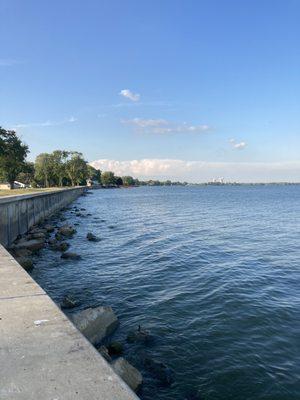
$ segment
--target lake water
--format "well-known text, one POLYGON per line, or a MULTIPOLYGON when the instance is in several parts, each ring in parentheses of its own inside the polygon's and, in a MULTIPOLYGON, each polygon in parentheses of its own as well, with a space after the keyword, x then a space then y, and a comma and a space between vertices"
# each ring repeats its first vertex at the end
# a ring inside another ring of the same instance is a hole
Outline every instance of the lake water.
POLYGON ((86 208, 92 215, 85 218, 77 217, 68 210, 64 214, 68 223, 78 222, 77 233, 71 241, 71 250, 83 255, 80 261, 60 260, 60 254, 46 249, 41 252, 32 275, 56 302, 60 302, 66 293, 71 293, 82 303, 75 311, 90 306, 111 305, 119 317, 121 325, 114 337, 125 344, 125 357, 144 374, 144 387, 139 396, 143 399, 175 400, 192 399, 215 400, 300 400, 300 303, 299 288, 300 248, 300 186, 211 186, 207 187, 148 187, 123 190, 94 190, 91 195, 79 199, 74 205, 86 208), (173 370, 174 380, 171 386, 164 386, 144 364, 145 356, 163 363, 173 370), (150 331, 154 340, 147 345, 126 343, 126 335, 139 325, 150 331), (102 238, 101 242, 93 243, 86 241, 86 232, 92 232, 102 238))

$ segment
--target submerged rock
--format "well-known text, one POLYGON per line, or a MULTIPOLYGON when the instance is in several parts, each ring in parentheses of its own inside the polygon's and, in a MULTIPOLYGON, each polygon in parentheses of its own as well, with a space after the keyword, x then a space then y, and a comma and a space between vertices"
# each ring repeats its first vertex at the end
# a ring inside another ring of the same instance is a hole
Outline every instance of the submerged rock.
POLYGON ((122 357, 121 357, 111 363, 112 367, 114 370, 124 381, 132 390, 136 392, 141 387, 143 380, 141 373, 126 360, 122 357))
POLYGON ((76 307, 80 304, 79 303, 72 295, 67 294, 63 299, 61 303, 61 308, 66 309, 71 309, 76 307))
POLYGON ((64 252, 70 247, 69 243, 65 242, 64 242, 55 241, 50 244, 50 249, 54 251, 57 251, 64 252))
POLYGON ((163 363, 154 360, 149 358, 145 358, 144 361, 144 365, 147 370, 151 373, 151 375, 157 379, 163 384, 167 386, 172 385, 170 384, 174 381, 173 372, 173 371, 163 363))
POLYGON ((70 252, 63 252, 61 256, 62 259, 68 259, 77 260, 81 259, 81 256, 76 253, 70 252))
POLYGON ((123 353, 123 346, 120 342, 114 341, 109 344, 108 349, 109 355, 118 355, 123 353))
POLYGON ((111 335, 115 331, 119 324, 118 319, 111 307, 107 306, 101 306, 94 308, 89 308, 79 312, 72 316, 71 318, 74 324, 91 343, 96 345, 101 342, 106 337, 111 335))
POLYGON ((101 240, 100 238, 96 236, 92 233, 89 232, 86 237, 89 241, 96 242, 100 241, 101 240))
POLYGON ((59 234, 63 236, 69 237, 73 236, 76 232, 75 228, 69 225, 63 225, 63 226, 59 228, 58 233, 59 234))
POLYGON ((154 339, 152 335, 151 335, 149 331, 142 329, 143 328, 139 325, 138 329, 136 331, 132 331, 127 335, 127 339, 126 339, 128 343, 140 342, 141 343, 147 344, 151 343, 154 339))
POLYGON ((203 398, 199 393, 198 391, 192 391, 188 392, 185 396, 184 400, 202 400, 203 398))

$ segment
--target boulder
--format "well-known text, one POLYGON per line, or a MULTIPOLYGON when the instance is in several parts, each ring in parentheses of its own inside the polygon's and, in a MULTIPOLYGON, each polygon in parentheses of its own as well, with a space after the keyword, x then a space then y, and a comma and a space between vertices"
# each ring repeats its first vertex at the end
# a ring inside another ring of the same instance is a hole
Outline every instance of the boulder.
POLYGON ((79 305, 79 303, 72 295, 68 295, 68 293, 63 299, 61 303, 61 308, 66 309, 71 309, 79 305))
POLYGON ((59 234, 63 236, 69 237, 73 236, 76 232, 75 228, 71 227, 73 226, 67 225, 63 225, 63 226, 59 228, 58 233, 59 234))
POLYGON ((86 237, 89 241, 96 242, 100 241, 101 239, 97 237, 97 236, 92 233, 89 232, 86 237))
POLYGON ((149 371, 152 376, 157 379, 163 384, 167 386, 170 386, 174 380, 173 375, 173 371, 163 363, 149 358, 145 358, 144 360, 144 364, 145 368, 149 371))
POLYGON ((114 341, 109 344, 108 349, 109 355, 119 355, 123 353, 123 346, 120 342, 114 341))
POLYGON ((41 239, 46 240, 46 234, 42 232, 38 232, 36 233, 30 233, 27 237, 28 240, 37 239, 41 239))
POLYGON ((45 228, 48 233, 49 233, 53 232, 55 228, 54 227, 53 225, 47 224, 44 226, 44 230, 45 228))
POLYGON ((37 227, 30 229, 29 234, 37 234, 41 233, 46 234, 47 232, 48 231, 44 228, 40 228, 37 227))
POLYGON ((54 251, 57 251, 64 252, 70 247, 69 243, 65 242, 61 242, 55 241, 50 244, 50 249, 54 251))
POLYGON ((62 259, 68 259, 77 260, 81 259, 81 256, 76 253, 70 252, 63 252, 61 256, 62 259))
POLYGON ((43 239, 33 239, 29 240, 23 239, 16 244, 11 248, 14 250, 27 249, 33 252, 35 252, 43 248, 45 243, 43 239))
POLYGON ((98 306, 100 307, 86 309, 75 314, 71 317, 74 324, 82 333, 92 344, 96 344, 100 343, 103 339, 110 335, 115 331, 118 326, 119 322, 117 317, 111 307, 107 306, 98 306))
POLYGON ((34 267, 33 262, 30 258, 24 257, 19 257, 21 258, 16 258, 16 259, 21 266, 22 266, 24 270, 29 271, 31 271, 33 268, 34 267))
POLYGON ((55 239, 58 241, 64 240, 63 239, 63 235, 61 235, 61 234, 57 232, 55 235, 55 239))
POLYGON ((24 248, 20 248, 22 249, 16 249, 12 251, 13 256, 15 256, 17 258, 23 258, 21 257, 27 258, 31 256, 32 255, 32 251, 29 250, 24 248))
POLYGON ((114 370, 124 381, 132 390, 136 392, 141 387, 143 380, 141 373, 126 360, 122 357, 121 357, 113 361, 111 365, 114 370))
POLYGON ((108 352, 108 349, 103 345, 101 345, 98 349, 99 352, 106 361, 110 363, 111 361, 112 363, 112 360, 108 352))

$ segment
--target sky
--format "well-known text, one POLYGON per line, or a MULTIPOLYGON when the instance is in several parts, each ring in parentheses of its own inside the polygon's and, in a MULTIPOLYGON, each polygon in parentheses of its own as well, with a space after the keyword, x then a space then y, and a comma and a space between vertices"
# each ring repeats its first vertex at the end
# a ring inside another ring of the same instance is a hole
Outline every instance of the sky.
POLYGON ((61 149, 81 151, 89 162, 103 170, 110 169, 120 175, 131 175, 141 178, 184 180, 191 182, 201 182, 221 177, 229 181, 256 182, 267 181, 300 181, 300 1, 295 0, 73 0, 0 0, 0 125, 7 129, 14 129, 30 147, 29 159, 33 161, 38 153, 61 149))

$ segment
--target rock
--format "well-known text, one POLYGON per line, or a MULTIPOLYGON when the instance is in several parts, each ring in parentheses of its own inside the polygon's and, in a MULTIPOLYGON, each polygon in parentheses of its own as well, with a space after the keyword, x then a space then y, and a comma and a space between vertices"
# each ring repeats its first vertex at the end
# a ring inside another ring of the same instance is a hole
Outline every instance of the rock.
POLYGON ((79 304, 79 302, 71 295, 66 295, 63 299, 61 303, 61 308, 66 309, 71 309, 78 306, 79 304))
POLYGON ((80 208, 81 211, 86 211, 86 208, 80 208))
POLYGON ((141 326, 140 325, 136 331, 129 332, 126 339, 128 343, 140 342, 141 343, 148 344, 153 341, 154 338, 153 337, 150 333, 150 332, 141 328, 141 326))
POLYGON ((73 226, 67 225, 63 225, 63 226, 59 228, 58 233, 63 236, 69 237, 73 236, 76 232, 75 228, 71 227, 73 226))
POLYGON ((162 383, 167 386, 172 385, 170 384, 174 381, 173 374, 172 370, 164 364, 160 362, 153 360, 149 358, 145 358, 144 363, 145 368, 150 372, 152 376, 159 380, 162 383))
POLYGON ((103 345, 98 348, 99 353, 101 354, 104 359, 110 363, 112 360, 108 352, 108 349, 103 345))
POLYGON ((92 233, 88 233, 86 237, 89 241, 96 242, 100 241, 101 239, 96 236, 92 233))
POLYGON ((202 400, 203 398, 199 393, 198 391, 189 391, 185 396, 184 400, 202 400))
POLYGON ((62 259, 68 259, 77 260, 81 259, 81 256, 76 253, 70 252, 63 252, 61 256, 62 259))
POLYGON ((123 346, 120 342, 114 341, 116 342, 111 342, 108 347, 109 356, 110 355, 118 355, 122 353, 123 353, 123 346))
POLYGON ((28 240, 37 239, 41 239, 46 240, 46 234, 41 232, 37 232, 39 233, 30 233, 27 237, 28 240))
POLYGON ((27 271, 31 271, 32 270, 34 266, 33 261, 29 258, 23 257, 19 257, 21 258, 16 258, 17 262, 27 271))
POLYGON ((29 232, 29 234, 37 234, 41 233, 46 234, 47 232, 48 231, 44 228, 40 228, 36 227, 32 229, 29 232))
POLYGON ((11 248, 14 250, 27 249, 33 252, 35 252, 43 248, 45 244, 43 239, 37 239, 27 240, 25 239, 20 241, 11 248))
POLYGON ((60 242, 56 241, 51 244, 50 245, 50 249, 54 251, 57 251, 64 252, 70 247, 69 243, 65 242, 60 242))
POLYGON ((48 233, 52 233, 54 230, 55 229, 53 225, 48 224, 47 223, 44 227, 48 233))
POLYGON ((31 256, 32 255, 32 251, 29 250, 24 248, 25 249, 20 248, 22 249, 16 249, 12 251, 12 254, 17 258, 27 258, 31 256))
POLYGON ((57 233, 55 234, 55 238, 58 242, 59 241, 63 240, 63 236, 59 233, 57 233))
POLYGON ((100 343, 103 339, 110 335, 115 331, 118 326, 119 322, 117 317, 111 307, 107 306, 101 306, 94 308, 89 308, 79 312, 72 316, 72 320, 74 324, 82 333, 92 344, 96 344, 100 343))
POLYGON ((132 390, 136 392, 141 387, 143 380, 141 373, 126 360, 122 357, 121 357, 111 363, 112 367, 114 370, 124 381, 132 390))

